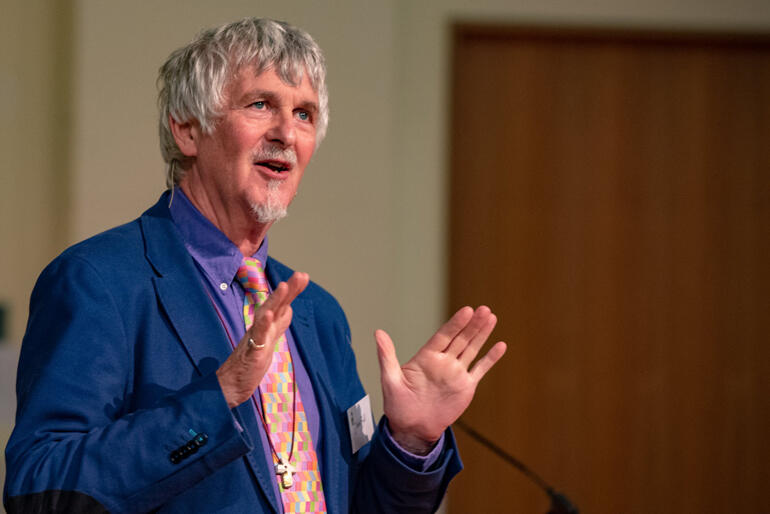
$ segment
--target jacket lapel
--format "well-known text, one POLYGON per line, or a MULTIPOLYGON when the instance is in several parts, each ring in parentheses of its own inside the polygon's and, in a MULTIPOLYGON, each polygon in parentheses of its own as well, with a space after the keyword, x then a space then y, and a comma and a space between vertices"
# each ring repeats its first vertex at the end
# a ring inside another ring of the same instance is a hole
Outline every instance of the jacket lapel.
POLYGON ((147 258, 155 270, 157 275, 153 279, 159 302, 166 313, 183 346, 197 370, 202 375, 215 371, 231 352, 226 335, 200 279, 200 274, 185 247, 166 206, 167 196, 163 195, 158 203, 141 216, 141 225, 145 240, 145 249, 147 258))
MULTIPOLYGON (((158 300, 193 364, 201 376, 214 372, 232 352, 227 334, 212 301, 200 280, 200 273, 186 249, 168 210, 168 194, 163 194, 157 203, 141 216, 141 225, 144 236, 146 257, 157 274, 153 278, 158 300)), ((271 481, 273 475, 263 457, 264 452, 259 434, 260 429, 251 402, 245 402, 236 409, 236 417, 248 434, 254 448, 245 459, 273 510, 279 512, 271 481)))

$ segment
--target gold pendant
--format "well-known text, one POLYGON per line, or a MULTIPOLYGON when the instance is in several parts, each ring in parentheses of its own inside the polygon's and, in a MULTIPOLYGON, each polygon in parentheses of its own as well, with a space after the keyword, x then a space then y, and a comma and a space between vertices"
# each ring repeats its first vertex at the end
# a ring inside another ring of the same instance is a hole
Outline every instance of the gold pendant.
POLYGON ((292 487, 293 483, 293 478, 292 474, 295 472, 295 468, 284 458, 281 458, 281 462, 275 464, 275 473, 280 476, 283 489, 288 489, 292 487))
POLYGON ((282 484, 284 489, 288 489, 292 487, 293 483, 293 479, 290 473, 287 472, 282 475, 282 484))

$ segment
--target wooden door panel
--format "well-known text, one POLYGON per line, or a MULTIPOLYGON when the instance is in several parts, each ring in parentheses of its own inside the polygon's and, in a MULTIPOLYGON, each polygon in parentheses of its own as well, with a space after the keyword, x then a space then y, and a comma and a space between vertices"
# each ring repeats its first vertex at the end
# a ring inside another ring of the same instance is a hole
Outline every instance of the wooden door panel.
MULTIPOLYGON (((449 310, 468 303, 491 305, 501 318, 495 336, 511 343, 509 353, 482 385, 464 420, 531 465, 574 499, 584 512, 715 512, 768 510, 770 504, 762 490, 770 475, 769 412, 770 254, 770 43, 767 37, 530 30, 461 26, 455 32, 452 113, 449 310)), ((462 434, 459 438, 467 468, 451 487, 450 512, 545 512, 547 503, 532 486, 462 434)))

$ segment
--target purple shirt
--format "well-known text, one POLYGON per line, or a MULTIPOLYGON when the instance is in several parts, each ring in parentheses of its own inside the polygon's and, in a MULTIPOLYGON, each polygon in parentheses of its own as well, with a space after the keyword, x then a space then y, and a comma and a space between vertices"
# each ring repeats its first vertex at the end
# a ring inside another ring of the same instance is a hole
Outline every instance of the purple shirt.
MULTIPOLYGON (((233 243, 194 206, 180 189, 175 189, 170 206, 170 213, 183 238, 185 246, 192 257, 200 273, 200 277, 223 321, 234 345, 238 344, 245 333, 242 310, 245 293, 236 277, 243 258, 239 248, 233 243)), ((320 440, 321 430, 317 403, 307 371, 297 350, 297 343, 288 329, 286 335, 293 362, 298 390, 304 406, 311 437, 314 443, 320 440)), ((426 456, 417 456, 402 449, 391 437, 386 424, 385 441, 388 447, 407 465, 418 471, 426 471, 437 461, 443 447, 443 436, 434 449, 426 456)), ((264 431, 259 430, 269 467, 273 467, 272 451, 264 431)), ((264 265, 267 261, 268 245, 266 237, 254 256, 264 265)), ((258 394, 253 403, 255 410, 262 410, 258 394)), ((273 483, 276 498, 280 498, 277 479, 273 483)), ((261 413, 257 411, 256 415, 261 418, 261 413)), ((319 456, 319 470, 321 465, 319 456)))

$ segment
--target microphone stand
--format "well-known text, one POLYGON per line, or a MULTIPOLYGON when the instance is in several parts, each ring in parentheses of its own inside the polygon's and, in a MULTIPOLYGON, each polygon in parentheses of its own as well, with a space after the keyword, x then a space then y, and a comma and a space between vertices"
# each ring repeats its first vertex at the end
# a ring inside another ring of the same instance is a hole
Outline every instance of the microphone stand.
POLYGON ((547 514, 579 514, 578 508, 572 504, 568 498, 563 494, 556 491, 539 476, 520 461, 509 454, 501 448, 472 428, 464 422, 458 419, 454 424, 460 428, 473 439, 485 446, 496 455, 517 469, 543 490, 551 500, 551 507, 547 514))

